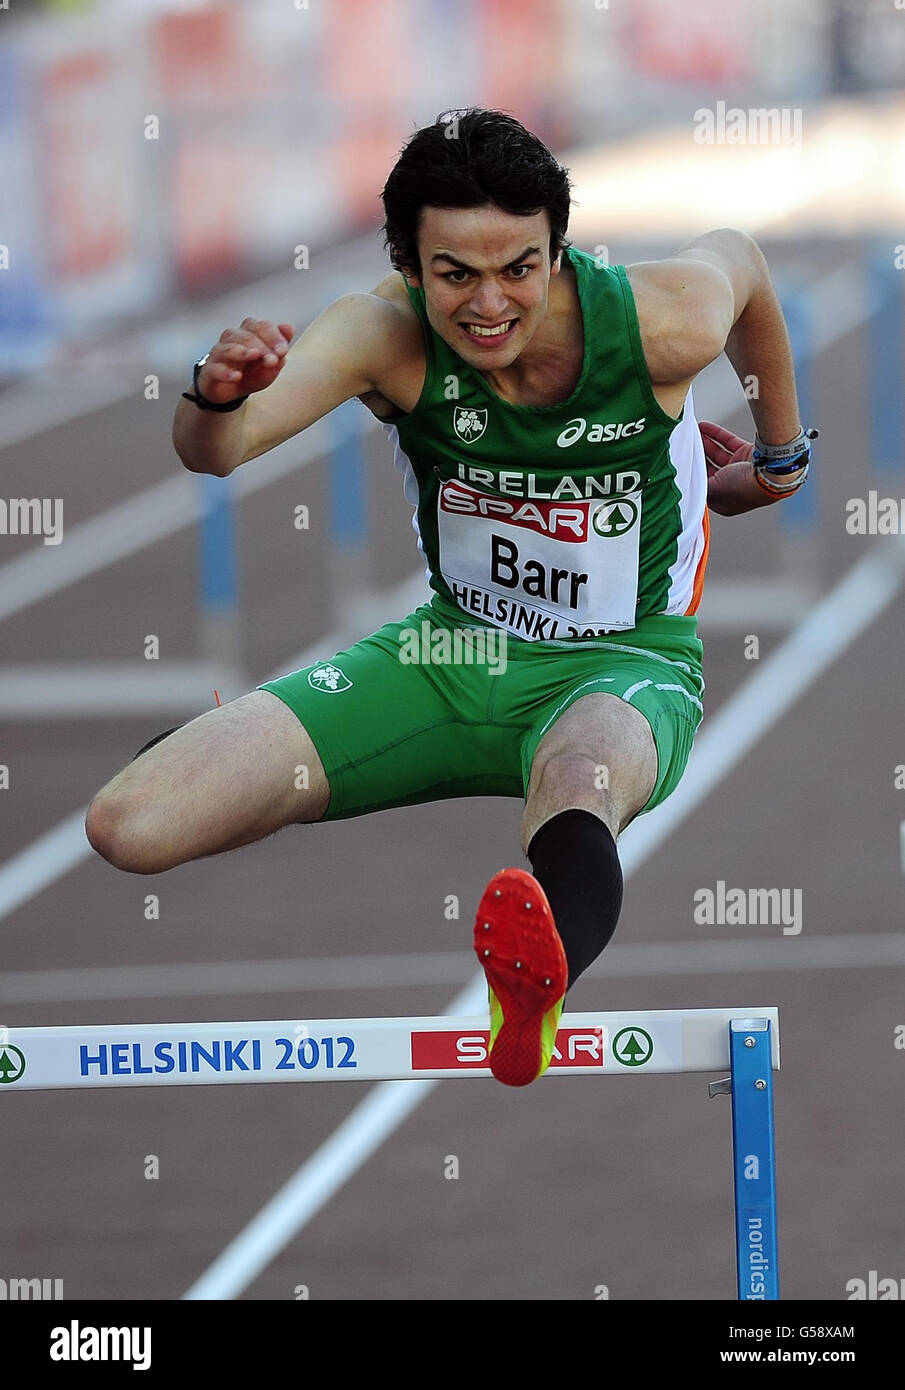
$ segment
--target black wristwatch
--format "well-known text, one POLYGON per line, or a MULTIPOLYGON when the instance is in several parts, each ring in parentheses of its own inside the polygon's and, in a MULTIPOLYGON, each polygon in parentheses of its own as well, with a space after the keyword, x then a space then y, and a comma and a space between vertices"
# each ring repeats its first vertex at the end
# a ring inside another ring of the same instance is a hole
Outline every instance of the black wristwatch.
POLYGON ((220 412, 226 412, 233 411, 241 407, 248 398, 247 394, 228 402, 220 404, 213 403, 203 396, 199 389, 198 382, 199 375, 202 368, 208 360, 210 354, 208 352, 194 364, 193 373, 193 393, 183 392, 182 397, 192 402, 202 409, 220 412))

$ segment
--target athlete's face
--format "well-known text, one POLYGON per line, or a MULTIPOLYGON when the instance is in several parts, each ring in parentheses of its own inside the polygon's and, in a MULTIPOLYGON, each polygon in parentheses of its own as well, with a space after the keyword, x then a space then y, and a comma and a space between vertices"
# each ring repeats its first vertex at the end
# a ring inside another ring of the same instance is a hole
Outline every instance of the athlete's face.
POLYGON ((428 319, 435 331, 469 363, 482 370, 501 370, 515 361, 534 335, 547 313, 550 276, 559 272, 559 259, 550 265, 550 220, 546 211, 527 217, 508 214, 493 206, 470 209, 422 208, 418 239, 422 276, 410 282, 424 287, 428 319))

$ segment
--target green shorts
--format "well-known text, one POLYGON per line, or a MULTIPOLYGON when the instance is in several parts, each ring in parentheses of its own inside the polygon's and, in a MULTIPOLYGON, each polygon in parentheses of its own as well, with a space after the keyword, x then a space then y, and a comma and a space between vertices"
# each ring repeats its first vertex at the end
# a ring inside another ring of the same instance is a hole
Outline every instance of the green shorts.
POLYGON ((487 626, 458 621, 463 615, 436 596, 399 622, 389 623, 344 651, 257 687, 277 695, 300 719, 317 749, 330 784, 331 798, 325 820, 341 819, 385 809, 457 797, 497 795, 525 798, 534 754, 542 737, 575 700, 596 691, 617 695, 643 713, 651 726, 659 760, 656 784, 644 812, 666 799, 682 777, 703 712, 702 650, 695 616, 657 616, 642 620, 633 630, 596 637, 593 641, 531 642, 487 626))

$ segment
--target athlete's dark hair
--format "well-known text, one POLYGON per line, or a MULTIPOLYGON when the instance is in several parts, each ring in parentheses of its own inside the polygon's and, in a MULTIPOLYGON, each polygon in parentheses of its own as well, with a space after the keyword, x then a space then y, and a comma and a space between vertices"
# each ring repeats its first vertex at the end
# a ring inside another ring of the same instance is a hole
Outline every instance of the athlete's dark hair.
POLYGON ((394 268, 421 274, 416 239, 422 207, 471 208, 493 205, 510 214, 528 216, 547 210, 551 226, 550 261, 570 244, 566 237, 570 207, 570 182, 567 169, 560 165, 545 144, 512 116, 496 110, 468 108, 443 112, 432 125, 420 129, 406 142, 381 194, 387 219, 382 228, 394 268))

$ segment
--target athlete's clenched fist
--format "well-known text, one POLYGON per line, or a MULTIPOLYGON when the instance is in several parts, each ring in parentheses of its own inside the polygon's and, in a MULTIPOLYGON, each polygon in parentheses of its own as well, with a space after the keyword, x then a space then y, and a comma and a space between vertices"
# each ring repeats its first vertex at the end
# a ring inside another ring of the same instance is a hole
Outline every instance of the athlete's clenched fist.
POLYGON ((272 384, 283 368, 293 333, 293 325, 286 323, 277 324, 248 317, 244 319, 238 329, 224 329, 199 372, 197 384, 202 395, 214 404, 225 404, 239 397, 263 390, 272 384))

